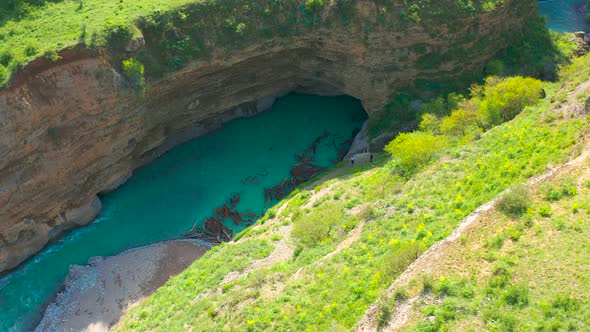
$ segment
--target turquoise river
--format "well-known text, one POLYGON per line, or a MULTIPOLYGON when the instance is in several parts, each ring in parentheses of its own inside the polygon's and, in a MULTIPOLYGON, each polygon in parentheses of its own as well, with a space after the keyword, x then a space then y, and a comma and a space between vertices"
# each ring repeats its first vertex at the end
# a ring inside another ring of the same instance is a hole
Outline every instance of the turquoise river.
MULTIPOLYGON (((236 209, 241 212, 251 211, 259 215, 272 204, 265 200, 264 189, 273 187, 289 177, 292 166, 297 163, 296 155, 306 150, 320 137, 325 136, 316 148, 314 164, 328 168, 334 165, 338 155, 337 148, 352 137, 366 119, 366 115, 359 101, 350 97, 322 97, 292 94, 278 100, 272 109, 251 118, 240 119, 227 124, 224 129, 207 136, 200 137, 173 149, 149 165, 137 170, 129 181, 112 193, 102 196, 103 212, 91 225, 70 232, 58 242, 50 245, 16 270, 0 279, 0 331, 21 331, 30 329, 39 317, 43 304, 55 294, 67 274, 71 264, 85 264, 90 257, 112 255, 129 248, 168 239, 178 238, 213 214, 214 209, 223 205, 235 194, 241 195, 236 209)), ((226 224, 237 231, 247 225, 235 226, 231 221, 226 224)))

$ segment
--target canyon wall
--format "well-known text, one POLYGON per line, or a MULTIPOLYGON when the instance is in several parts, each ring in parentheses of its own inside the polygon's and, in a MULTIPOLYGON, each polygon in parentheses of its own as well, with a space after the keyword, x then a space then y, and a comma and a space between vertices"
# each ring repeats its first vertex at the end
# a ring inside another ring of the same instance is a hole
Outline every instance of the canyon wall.
MULTIPOLYGON (((264 39, 245 48, 229 50, 219 46, 213 48, 207 59, 193 61, 181 69, 162 78, 149 80, 146 94, 141 97, 133 93, 108 56, 92 56, 82 48, 62 52, 62 59, 56 63, 33 63, 0 92, 0 272, 13 268, 67 230, 90 222, 101 212, 97 194, 114 190, 126 180, 138 166, 149 162, 177 144, 220 128, 226 122, 239 117, 254 115, 269 108, 276 97, 292 91, 320 94, 348 94, 361 100, 370 116, 380 112, 397 89, 415 85, 416 81, 459 76, 466 73, 480 72, 488 61, 500 50, 515 42, 513 33, 520 30, 528 14, 534 12, 534 1, 507 1, 494 10, 453 22, 458 29, 445 25, 436 27, 436 35, 416 22, 399 32, 376 25, 370 32, 360 26, 338 29, 320 28, 294 36, 264 39), (432 57, 434 66, 423 65, 432 57)), ((356 1, 368 17, 378 16, 373 2, 356 1)), ((150 49, 150 39, 146 38, 146 51, 150 49)))

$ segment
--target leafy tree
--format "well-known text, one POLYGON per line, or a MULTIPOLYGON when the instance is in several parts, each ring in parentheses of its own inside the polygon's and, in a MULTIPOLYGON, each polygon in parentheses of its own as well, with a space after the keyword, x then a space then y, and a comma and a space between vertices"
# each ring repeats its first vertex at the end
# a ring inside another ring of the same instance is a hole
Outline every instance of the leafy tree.
POLYGON ((508 78, 496 84, 487 84, 484 90, 485 97, 481 104, 481 109, 487 116, 492 125, 497 125, 514 119, 525 107, 533 105, 541 98, 543 87, 543 83, 537 79, 520 77, 519 76, 508 78))
POLYGON ((435 134, 439 134, 441 133, 440 128, 441 122, 441 118, 435 114, 431 113, 426 113, 422 115, 420 124, 419 125, 420 130, 431 133, 435 134))
POLYGON ((465 136, 468 129, 472 126, 477 123, 478 117, 478 113, 468 109, 458 109, 453 111, 450 116, 444 118, 440 125, 440 131, 444 134, 452 135, 457 136, 465 136))
POLYGON ((384 148, 386 151, 399 161, 403 169, 407 171, 411 171, 425 165, 432 160, 444 148, 448 145, 448 139, 444 136, 438 136, 423 132, 418 131, 411 133, 403 133, 398 136, 384 148))

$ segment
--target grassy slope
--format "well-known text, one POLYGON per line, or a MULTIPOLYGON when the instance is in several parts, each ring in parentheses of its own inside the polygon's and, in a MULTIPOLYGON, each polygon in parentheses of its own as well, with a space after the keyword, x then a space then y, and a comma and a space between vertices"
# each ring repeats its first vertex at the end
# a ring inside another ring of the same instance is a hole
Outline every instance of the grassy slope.
POLYGON ((142 16, 157 10, 163 11, 195 1, 193 0, 153 0, 131 1, 107 0, 84 0, 81 8, 78 1, 65 0, 57 3, 48 3, 41 7, 35 7, 30 14, 22 18, 12 18, 0 24, 0 54, 9 53, 14 57, 8 65, 12 67, 25 65, 32 60, 48 51, 58 51, 62 48, 89 41, 93 33, 102 30, 107 22, 117 23, 133 21, 142 16), (30 49, 27 55, 27 47, 30 49))
POLYGON ((547 331, 567 330, 571 331, 586 330, 590 321, 590 285, 588 278, 590 274, 590 259, 587 254, 587 239, 590 234, 589 214, 590 182, 590 161, 586 153, 575 166, 566 168, 540 186, 533 186, 531 208, 527 215, 520 218, 510 218, 495 209, 486 213, 457 241, 441 252, 443 259, 431 260, 423 272, 412 274, 404 284, 396 287, 395 292, 399 304, 412 303, 407 323, 400 325, 401 308, 390 302, 386 309, 394 318, 396 329, 405 330, 430 331, 446 330, 453 331, 481 330, 518 331, 532 330, 547 331), (544 198, 543 185, 550 185, 561 188, 566 185, 577 187, 575 196, 566 196, 558 201, 550 202, 544 198), (550 217, 543 213, 543 208, 551 211, 550 217))
MULTIPOLYGON (((550 172, 548 177, 526 182, 531 194, 529 211, 519 217, 508 216, 494 208, 479 215, 457 240, 449 242, 432 255, 422 257, 403 278, 394 284, 380 303, 380 323, 388 330, 416 330, 420 331, 457 330, 586 330, 590 319, 589 283, 590 263, 584 242, 590 231, 588 222, 590 190, 590 150, 586 145, 589 138, 587 131, 575 152, 585 151, 582 155, 571 162, 550 172)), ((590 93, 590 77, 588 67, 590 57, 578 59, 565 73, 565 78, 553 100, 552 110, 544 115, 547 121, 557 118, 571 117, 585 107, 584 103, 590 93)))
POLYGON ((505 189, 530 177, 544 172, 548 164, 564 163, 575 150, 579 134, 587 125, 586 118, 563 116, 551 110, 567 99, 565 89, 573 89, 580 80, 589 79, 587 58, 567 71, 563 90, 559 84, 546 84, 549 98, 526 110, 514 120, 491 130, 474 142, 448 149, 442 159, 408 179, 391 174, 388 161, 375 168, 362 167, 338 171, 338 175, 314 189, 297 193, 274 209, 256 226, 246 231, 238 243, 225 244, 206 255, 183 273, 170 281, 139 307, 133 309, 116 328, 120 330, 183 330, 191 327, 197 330, 267 329, 280 330, 340 330, 354 327, 367 309, 423 250, 449 235, 461 220, 477 207, 493 198, 505 189), (210 269, 211 262, 232 261, 236 246, 247 248, 260 240, 278 249, 269 254, 270 259, 286 247, 290 256, 245 268, 233 267, 224 270, 237 271, 223 281, 220 272, 210 269), (311 225, 328 223, 331 231, 325 234, 321 228, 314 228, 314 234, 322 234, 319 242, 301 244, 302 235, 294 232, 302 222, 311 225), (329 216, 339 216, 336 221, 329 216))
MULTIPOLYGON (((118 26, 122 23, 129 27, 142 21, 145 28, 158 30, 158 37, 175 26, 171 24, 185 25, 187 39, 177 41, 169 36, 159 45, 152 45, 158 48, 163 47, 162 53, 173 54, 175 59, 189 60, 205 54, 204 45, 212 35, 224 44, 238 44, 252 40, 254 36, 279 36, 316 27, 323 23, 317 16, 326 1, 290 0, 286 1, 260 0, 253 6, 251 1, 239 0, 125 0, 65 0, 55 3, 50 2, 40 7, 31 7, 27 15, 14 14, 0 22, 0 88, 6 84, 11 75, 37 57, 55 52, 78 43, 92 44, 93 39, 100 40, 107 26, 118 26), (180 7, 188 4, 192 6, 180 9, 180 7), (219 34, 224 34, 224 38, 217 38, 219 34)), ((482 11, 493 10, 497 4, 506 0, 480 0, 476 9, 457 0, 447 0, 421 6, 409 5, 403 1, 377 2, 382 7, 383 19, 376 24, 387 24, 399 29, 409 22, 420 22, 430 26, 462 17, 468 17, 482 11)), ((342 1, 335 2, 334 8, 338 15, 337 21, 340 26, 348 27, 351 21, 359 21, 368 32, 373 28, 369 19, 359 18, 356 14, 356 1, 342 1)))

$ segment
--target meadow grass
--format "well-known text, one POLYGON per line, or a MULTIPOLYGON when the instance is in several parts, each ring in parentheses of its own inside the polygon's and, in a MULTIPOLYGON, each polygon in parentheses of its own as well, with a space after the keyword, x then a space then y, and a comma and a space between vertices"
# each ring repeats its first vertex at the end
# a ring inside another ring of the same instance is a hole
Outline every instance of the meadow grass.
POLYGON ((590 318, 589 284, 590 262, 585 241, 590 233, 590 225, 587 221, 590 214, 590 194, 588 164, 589 160, 585 159, 583 164, 552 178, 531 192, 528 212, 517 217, 497 211, 483 217, 482 228, 474 229, 463 243, 464 251, 456 253, 451 267, 446 261, 431 271, 428 279, 435 280, 433 288, 447 290, 434 293, 437 297, 418 302, 406 330, 427 331, 478 329, 482 330, 521 331, 525 330, 548 331, 577 331, 587 329, 590 318), (567 195, 548 196, 547 187, 554 192, 567 192, 567 195), (481 239, 486 239, 481 246, 481 239))
POLYGON ((23 17, 9 17, 0 23, 0 57, 4 58, 2 65, 13 71, 25 65, 32 60, 45 54, 55 52, 67 47, 82 43, 89 44, 94 33, 101 33, 107 25, 128 24, 145 15, 168 10, 196 1, 194 0, 152 0, 132 1, 110 0, 86 0, 80 1, 67 0, 55 3, 50 2, 40 7, 32 7, 31 12, 23 17))
MULTIPOLYGON (((59 59, 57 51, 82 43, 102 52, 112 53, 115 65, 127 55, 116 54, 122 51, 100 42, 114 29, 128 29, 138 36, 141 31, 146 38, 148 51, 141 54, 141 59, 146 67, 146 74, 158 77, 166 71, 173 71, 196 59, 206 59, 212 48, 217 47, 228 49, 245 47, 262 38, 286 37, 321 28, 330 30, 339 29, 349 30, 353 26, 365 32, 358 33, 359 38, 378 27, 394 31, 403 31, 411 24, 421 24, 432 33, 437 34, 433 28, 443 23, 475 15, 481 12, 493 10, 506 0, 487 0, 478 2, 476 6, 466 4, 462 1, 450 0, 433 2, 425 6, 416 6, 402 2, 378 2, 379 14, 377 18, 364 17, 357 7, 357 1, 341 0, 335 2, 292 0, 281 1, 269 0, 259 0, 254 2, 238 0, 65 0, 54 2, 47 2, 40 6, 28 6, 25 12, 5 14, 0 22, 0 88, 7 84, 10 77, 34 59, 43 56, 54 61, 59 59)), ((515 10, 520 10, 523 6, 514 4, 515 10)))

